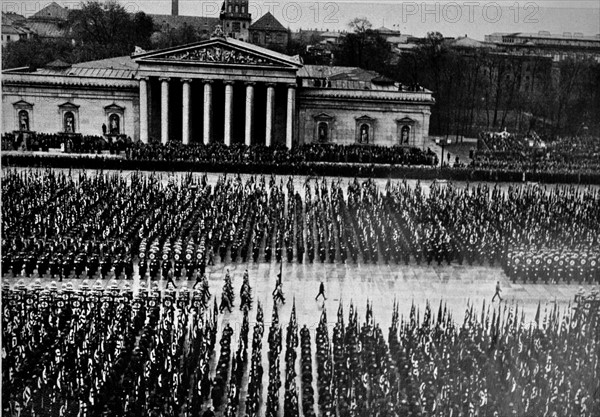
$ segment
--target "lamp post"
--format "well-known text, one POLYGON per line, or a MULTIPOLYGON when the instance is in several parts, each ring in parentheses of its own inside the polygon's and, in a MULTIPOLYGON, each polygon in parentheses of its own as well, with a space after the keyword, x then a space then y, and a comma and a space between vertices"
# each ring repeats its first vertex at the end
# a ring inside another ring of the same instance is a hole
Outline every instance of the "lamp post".
POLYGON ((438 146, 441 146, 442 150, 440 168, 444 167, 443 166, 444 160, 444 150, 446 146, 451 144, 451 139, 447 137, 443 139, 438 137, 436 137, 435 142, 438 146))

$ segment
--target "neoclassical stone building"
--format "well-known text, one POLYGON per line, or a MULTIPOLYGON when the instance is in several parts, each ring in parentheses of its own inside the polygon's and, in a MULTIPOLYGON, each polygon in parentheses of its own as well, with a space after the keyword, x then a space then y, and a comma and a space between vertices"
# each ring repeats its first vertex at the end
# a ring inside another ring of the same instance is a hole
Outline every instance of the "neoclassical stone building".
POLYGON ((135 140, 150 141, 212 142, 258 144, 284 143, 289 147, 298 144, 314 142, 353 143, 422 147, 428 133, 430 109, 434 102, 429 90, 411 91, 374 73, 355 68, 304 66, 298 59, 238 40, 220 35, 202 42, 166 49, 68 66, 59 63, 47 68, 34 70, 23 68, 3 71, 2 88, 3 132, 79 133, 85 135, 126 135, 135 140))

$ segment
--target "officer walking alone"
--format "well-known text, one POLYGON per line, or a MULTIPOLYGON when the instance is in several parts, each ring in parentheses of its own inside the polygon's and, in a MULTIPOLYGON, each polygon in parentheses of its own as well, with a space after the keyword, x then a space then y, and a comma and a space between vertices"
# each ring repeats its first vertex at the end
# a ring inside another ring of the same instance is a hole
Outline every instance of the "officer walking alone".
POLYGON ((319 292, 315 298, 315 300, 318 300, 319 296, 321 296, 322 295, 324 300, 326 300, 327 299, 325 295, 325 290, 323 282, 320 282, 319 292))
POLYGON ((495 293, 492 299, 492 302, 494 302, 495 298, 498 297, 501 303, 502 299, 502 298, 500 294, 502 290, 501 291, 500 283, 501 282, 497 281, 495 293))

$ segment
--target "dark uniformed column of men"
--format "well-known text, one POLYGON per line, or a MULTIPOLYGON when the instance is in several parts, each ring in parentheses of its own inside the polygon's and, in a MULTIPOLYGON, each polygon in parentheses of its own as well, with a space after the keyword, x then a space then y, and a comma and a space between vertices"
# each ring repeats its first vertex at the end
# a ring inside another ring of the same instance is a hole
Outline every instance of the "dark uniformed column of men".
POLYGON ((506 190, 481 184, 462 188, 434 183, 426 193, 419 184, 414 188, 405 182, 389 183, 380 191, 372 180, 350 182, 345 191, 339 180, 306 182, 303 200, 290 177, 286 185, 271 178, 251 176, 244 181, 240 176, 221 176, 213 188, 205 177, 188 176, 179 181, 171 178, 165 185, 156 176, 134 173, 129 182, 118 175, 80 173, 76 176, 50 171, 8 171, 3 182, 3 220, 2 269, 4 274, 49 277, 61 280, 66 277, 92 277, 132 279, 137 269, 140 277, 186 279, 204 275, 206 266, 219 262, 334 262, 382 264, 417 263, 500 264, 513 280, 540 282, 600 282, 600 193, 597 188, 521 186, 508 186, 506 190))
MULTIPOLYGON (((130 287, 88 285, 86 280, 76 289, 72 283, 43 285, 38 278, 30 288, 21 283, 2 289, 3 353, 2 357, 3 407, 5 415, 117 416, 195 416, 216 411, 224 416, 280 415, 281 367, 284 371, 283 416, 313 415, 332 416, 596 416, 600 410, 600 362, 600 320, 579 310, 554 308, 542 314, 539 304, 533 324, 527 326, 522 312, 514 305, 493 306, 484 304, 479 315, 470 304, 460 325, 441 302, 436 313, 427 302, 422 315, 413 304, 408 318, 401 320, 395 305, 387 341, 375 319, 372 305, 367 304, 365 320, 360 324, 357 310, 351 303, 346 323, 341 302, 331 341, 329 337, 327 313, 323 310, 316 332, 316 396, 313 387, 311 332, 305 325, 300 331, 300 381, 302 403, 299 407, 296 367, 298 328, 294 306, 286 330, 284 365, 280 364, 283 336, 275 305, 268 335, 268 381, 266 403, 262 403, 262 341, 264 325, 261 305, 257 305, 251 356, 248 360, 249 312, 245 310, 236 352, 231 352, 233 330, 228 323, 221 331, 220 352, 213 376, 208 365, 215 353, 218 310, 202 303, 201 290, 160 291, 156 286, 134 292, 130 287), (246 367, 249 373, 244 410, 238 410, 246 367)), ((597 294, 579 294, 582 304, 600 304, 597 294)))
POLYGON ((291 178, 285 185, 274 178, 223 176, 212 187, 205 176, 186 176, 164 182, 157 175, 133 173, 129 179, 116 174, 35 170, 5 170, 2 186, 3 217, 2 272, 5 277, 31 277, 34 283, 27 287, 23 280, 2 289, 2 408, 6 415, 113 416, 195 416, 199 415, 254 416, 595 416, 600 415, 600 319, 588 311, 600 301, 597 293, 579 295, 579 303, 588 309, 538 309, 534 322, 527 324, 518 306, 502 303, 468 307, 461 318, 441 305, 412 306, 409 317, 400 318, 395 306, 387 340, 376 320, 376 309, 369 302, 362 320, 356 305, 340 303, 333 331, 324 309, 316 329, 297 323, 294 294, 288 294, 293 309, 285 330, 279 320, 277 306, 284 301, 285 278, 281 268, 273 294, 274 304, 265 353, 262 346, 265 325, 262 306, 253 299, 248 270, 240 277, 224 271, 224 291, 209 290, 206 265, 257 262, 435 263, 500 264, 512 280, 540 282, 599 282, 600 196, 596 188, 517 186, 506 187, 433 185, 426 190, 399 181, 379 190, 374 181, 351 181, 345 191, 338 180, 305 182, 303 199, 291 178), (217 326, 219 314, 228 315, 238 303, 244 315, 241 330, 217 326), (249 354, 250 313, 256 306, 256 315, 249 354), (263 386, 263 352, 268 359, 268 385, 263 386), (128 280, 141 277, 138 290, 128 280), (178 288, 163 284, 169 278, 178 288))
POLYGON ((299 145, 289 149, 281 142, 272 146, 258 145, 249 146, 238 143, 229 146, 217 141, 206 144, 195 141, 189 144, 184 144, 180 141, 169 141, 165 143, 144 143, 140 141, 134 142, 131 138, 121 135, 116 138, 75 134, 52 134, 30 133, 28 138, 24 140, 23 135, 1 134, 1 146, 3 151, 22 150, 49 152, 50 148, 63 148, 65 153, 82 154, 101 154, 105 151, 115 155, 121 155, 130 160, 141 161, 158 161, 199 162, 247 164, 298 164, 315 162, 322 163, 352 163, 432 166, 438 163, 437 155, 429 149, 426 151, 418 147, 370 145, 366 147, 361 144, 310 143, 299 145))

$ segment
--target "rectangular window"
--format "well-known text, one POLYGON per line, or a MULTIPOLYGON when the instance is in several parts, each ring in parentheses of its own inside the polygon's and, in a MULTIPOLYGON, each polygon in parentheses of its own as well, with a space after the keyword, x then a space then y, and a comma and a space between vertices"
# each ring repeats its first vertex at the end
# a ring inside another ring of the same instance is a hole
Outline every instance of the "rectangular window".
POLYGON ((241 26, 240 22, 233 22, 232 25, 232 31, 235 32, 241 32, 241 26))

